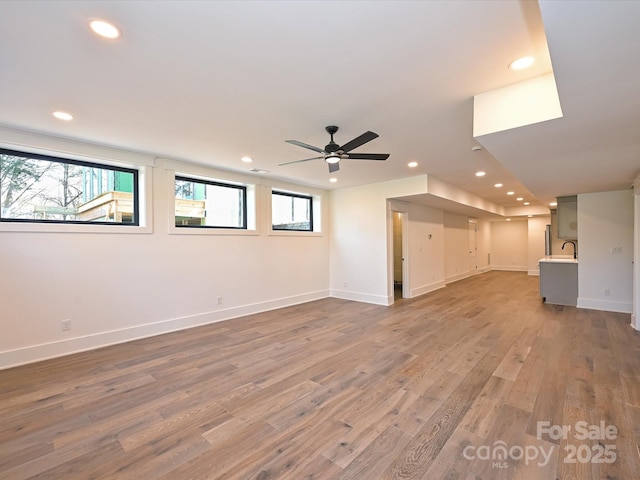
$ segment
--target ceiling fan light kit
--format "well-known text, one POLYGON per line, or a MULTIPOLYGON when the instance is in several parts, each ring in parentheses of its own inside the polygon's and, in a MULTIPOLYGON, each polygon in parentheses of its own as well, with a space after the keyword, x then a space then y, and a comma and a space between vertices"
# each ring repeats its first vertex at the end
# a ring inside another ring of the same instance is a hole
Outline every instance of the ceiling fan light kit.
POLYGON ((289 162, 282 163, 279 166, 319 159, 324 159, 329 167, 329 172, 333 173, 339 170, 339 162, 344 159, 353 160, 385 160, 391 155, 387 154, 379 154, 349 153, 354 149, 378 137, 376 133, 368 131, 341 146, 334 141, 333 136, 338 130, 339 127, 331 125, 326 127, 326 129, 330 136, 330 141, 323 149, 295 140, 286 140, 286 142, 317 152, 320 156, 289 162))

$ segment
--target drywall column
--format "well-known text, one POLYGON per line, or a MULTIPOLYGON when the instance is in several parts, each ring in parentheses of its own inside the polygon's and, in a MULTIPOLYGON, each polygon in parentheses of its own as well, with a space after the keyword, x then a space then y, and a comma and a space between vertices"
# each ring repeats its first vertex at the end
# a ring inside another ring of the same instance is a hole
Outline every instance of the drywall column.
POLYGON ((634 276, 634 196, 630 190, 603 192, 587 194, 578 194, 579 279, 578 283, 579 293, 577 307, 625 313, 633 313, 633 298, 632 283, 634 276))

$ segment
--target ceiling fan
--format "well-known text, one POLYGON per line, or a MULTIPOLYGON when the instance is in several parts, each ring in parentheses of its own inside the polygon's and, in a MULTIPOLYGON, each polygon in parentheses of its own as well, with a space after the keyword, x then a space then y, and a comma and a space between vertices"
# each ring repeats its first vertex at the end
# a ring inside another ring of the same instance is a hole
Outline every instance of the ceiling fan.
POLYGON ((354 149, 378 137, 376 133, 368 131, 352 140, 341 146, 334 142, 333 136, 338 130, 338 126, 327 126, 326 130, 330 135, 330 141, 323 149, 295 140, 286 140, 286 142, 315 151, 322 155, 315 157, 293 161, 280 164, 279 166, 319 159, 324 159, 328 164, 329 172, 333 173, 339 170, 339 161, 343 159, 358 160, 386 160, 390 155, 384 154, 350 153, 354 149))

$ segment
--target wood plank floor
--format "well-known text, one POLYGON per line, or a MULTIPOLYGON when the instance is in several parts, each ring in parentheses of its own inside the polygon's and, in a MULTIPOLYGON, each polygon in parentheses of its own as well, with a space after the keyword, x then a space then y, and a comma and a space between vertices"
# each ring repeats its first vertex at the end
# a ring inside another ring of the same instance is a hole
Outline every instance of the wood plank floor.
POLYGON ((460 281, 438 291, 388 307, 328 299, 7 370, 0 372, 0 479, 190 479, 466 479, 639 479, 640 465, 640 334, 629 327, 629 315, 547 305, 538 297, 538 279, 519 272, 491 272, 460 281), (562 427, 569 429, 564 436, 556 435, 562 427))

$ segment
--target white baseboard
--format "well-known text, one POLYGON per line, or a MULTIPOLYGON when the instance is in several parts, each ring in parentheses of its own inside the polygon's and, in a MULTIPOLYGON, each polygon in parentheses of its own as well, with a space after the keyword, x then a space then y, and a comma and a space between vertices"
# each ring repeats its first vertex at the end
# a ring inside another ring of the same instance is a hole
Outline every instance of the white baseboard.
POLYGON ((529 271, 528 266, 508 265, 492 265, 492 270, 496 271, 510 271, 527 272, 529 271))
POLYGON ((214 323, 253 314, 303 303, 328 297, 330 292, 324 290, 252 304, 177 318, 141 325, 79 337, 0 352, 0 370, 35 362, 63 356, 144 338, 203 325, 214 323))
POLYGON ((580 298, 577 299, 577 308, 581 308, 614 312, 623 313, 633 313, 633 306, 631 302, 617 302, 598 299, 580 298))
POLYGON ((433 283, 416 288, 411 289, 410 298, 413 298, 445 287, 446 285, 444 281, 438 281, 433 283))
POLYGON ((336 298, 366 303, 388 306, 393 303, 393 295, 389 297, 380 295, 375 295, 357 292, 341 290, 331 290, 329 296, 336 298))
POLYGON ((474 275, 474 272, 468 271, 460 273, 453 275, 448 276, 444 279, 445 284, 452 283, 456 281, 462 280, 471 276, 474 275))

